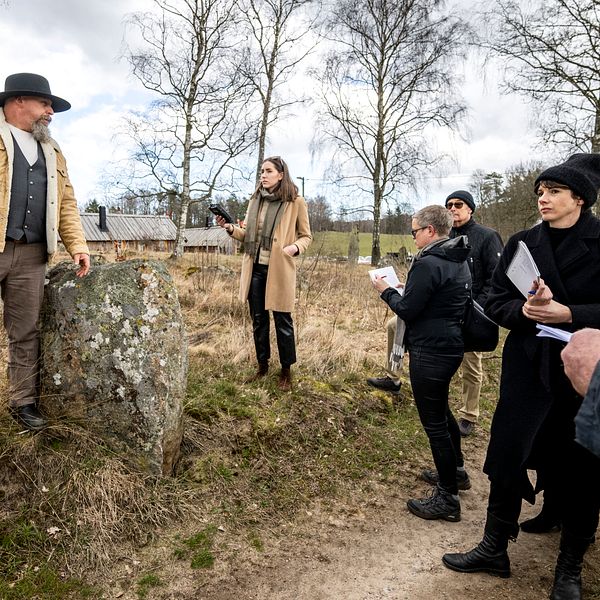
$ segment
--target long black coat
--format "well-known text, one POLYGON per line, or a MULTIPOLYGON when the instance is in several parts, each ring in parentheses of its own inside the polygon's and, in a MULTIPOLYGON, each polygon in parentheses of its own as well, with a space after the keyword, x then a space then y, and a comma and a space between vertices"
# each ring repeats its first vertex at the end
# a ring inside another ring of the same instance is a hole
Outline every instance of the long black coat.
POLYGON ((586 210, 554 253, 550 244, 548 225, 544 223, 510 237, 494 275, 485 313, 509 331, 503 351, 499 402, 493 419, 490 442, 484 469, 491 479, 521 486, 523 497, 532 502, 533 490, 525 475, 525 468, 536 468, 548 473, 548 465, 559 463, 564 449, 574 437, 574 417, 582 401, 570 384, 561 365, 560 352, 565 344, 555 340, 536 337, 535 323, 524 316, 521 309, 525 300, 506 275, 506 269, 516 250, 519 240, 523 240, 528 247, 544 280, 553 292, 555 300, 571 308, 573 323, 555 325, 570 332, 586 327, 600 328, 600 221, 586 210))

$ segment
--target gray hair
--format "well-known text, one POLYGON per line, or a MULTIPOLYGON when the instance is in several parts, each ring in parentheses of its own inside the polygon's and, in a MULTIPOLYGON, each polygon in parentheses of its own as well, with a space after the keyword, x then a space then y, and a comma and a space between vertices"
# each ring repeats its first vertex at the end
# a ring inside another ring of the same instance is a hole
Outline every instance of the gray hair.
POLYGON ((450 211, 443 206, 439 205, 430 205, 421 209, 412 216, 417 222, 420 227, 432 226, 439 236, 446 236, 448 235, 453 224, 453 217, 450 211))

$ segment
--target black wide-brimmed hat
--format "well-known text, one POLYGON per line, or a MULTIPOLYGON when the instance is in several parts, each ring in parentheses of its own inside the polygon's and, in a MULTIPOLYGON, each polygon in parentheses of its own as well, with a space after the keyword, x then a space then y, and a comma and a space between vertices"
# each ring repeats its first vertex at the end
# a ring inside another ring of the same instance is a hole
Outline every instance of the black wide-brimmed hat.
POLYGON ((40 75, 31 73, 17 73, 8 76, 5 81, 5 88, 4 92, 0 93, 0 106, 4 106, 5 100, 11 97, 20 96, 35 96, 49 98, 52 102, 52 109, 56 112, 62 112, 70 109, 71 105, 68 101, 56 96, 51 93, 49 83, 47 79, 40 75))

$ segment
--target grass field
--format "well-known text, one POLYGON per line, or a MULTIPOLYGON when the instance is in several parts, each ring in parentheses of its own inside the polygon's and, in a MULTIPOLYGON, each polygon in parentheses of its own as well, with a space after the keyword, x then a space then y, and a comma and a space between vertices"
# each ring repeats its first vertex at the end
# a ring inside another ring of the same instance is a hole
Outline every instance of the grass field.
MULTIPOLYGON (((347 256, 350 237, 350 232, 337 232, 330 231, 326 232, 316 232, 312 243, 308 250, 308 255, 313 256, 317 255, 334 257, 347 256)), ((382 234, 380 239, 381 249, 381 256, 385 256, 387 252, 398 252, 399 248, 403 245, 410 253, 414 253, 416 249, 413 239, 410 235, 402 235, 382 234)), ((372 235, 369 233, 359 233, 359 256, 371 256, 372 235)))

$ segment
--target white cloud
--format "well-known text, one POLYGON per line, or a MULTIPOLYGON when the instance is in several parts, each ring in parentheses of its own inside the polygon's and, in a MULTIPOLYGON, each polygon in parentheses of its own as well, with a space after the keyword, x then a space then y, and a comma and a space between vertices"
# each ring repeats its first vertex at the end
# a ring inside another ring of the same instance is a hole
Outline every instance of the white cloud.
MULTIPOLYGON (((71 176, 81 206, 98 194, 97 183, 105 165, 123 151, 112 139, 120 117, 132 106, 140 107, 150 97, 130 75, 126 63, 118 59, 122 51, 125 14, 138 10, 150 10, 153 4, 148 0, 106 0, 102 2, 84 2, 80 0, 56 0, 51 5, 41 0, 8 0, 8 5, 0 4, 0 53, 2 57, 0 83, 11 73, 23 71, 36 72, 48 77, 53 92, 71 102, 73 109, 56 115, 52 127, 53 134, 65 152, 71 176)), ((428 173, 429 190, 416 196, 407 190, 407 197, 417 208, 425 203, 442 202, 451 190, 466 186, 471 172, 476 169, 502 171, 520 161, 544 157, 531 154, 533 138, 528 131, 528 108, 516 97, 499 97, 495 80, 492 76, 485 85, 476 69, 471 66, 467 69, 462 89, 472 109, 468 124, 469 141, 451 135, 437 135, 435 141, 438 149, 452 154, 455 160, 447 164, 445 173, 428 173)), ((306 195, 329 192, 329 198, 334 204, 338 198, 321 182, 327 160, 323 157, 313 162, 309 148, 313 135, 313 127, 309 109, 298 106, 294 109, 296 114, 281 122, 270 132, 267 153, 282 155, 289 162, 292 175, 304 177, 306 195)), ((302 74, 297 89, 306 89, 309 95, 313 83, 302 74)))

